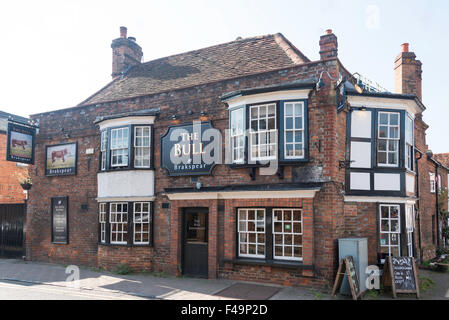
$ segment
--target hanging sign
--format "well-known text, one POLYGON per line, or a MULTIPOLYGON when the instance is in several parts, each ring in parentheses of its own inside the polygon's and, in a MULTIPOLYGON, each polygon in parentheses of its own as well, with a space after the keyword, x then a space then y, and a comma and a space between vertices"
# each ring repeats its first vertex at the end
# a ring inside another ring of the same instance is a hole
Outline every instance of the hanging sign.
POLYGON ((35 128, 23 124, 8 122, 7 137, 7 147, 6 160, 9 161, 18 162, 28 164, 34 164, 35 133, 35 128))
POLYGON ((51 200, 51 220, 52 232, 51 239, 52 243, 64 244, 68 244, 68 197, 53 197, 51 200))
POLYGON ((393 257, 389 256, 385 261, 383 272, 382 281, 385 286, 391 287, 394 298, 396 298, 398 293, 415 293, 418 299, 419 297, 419 284, 418 280, 417 269, 413 257, 393 257))
POLYGON ((167 131, 161 138, 161 166, 166 169, 169 176, 210 175, 219 158, 221 160, 221 136, 219 130, 213 128, 210 122, 195 122, 192 124, 188 124, 169 127, 167 131))

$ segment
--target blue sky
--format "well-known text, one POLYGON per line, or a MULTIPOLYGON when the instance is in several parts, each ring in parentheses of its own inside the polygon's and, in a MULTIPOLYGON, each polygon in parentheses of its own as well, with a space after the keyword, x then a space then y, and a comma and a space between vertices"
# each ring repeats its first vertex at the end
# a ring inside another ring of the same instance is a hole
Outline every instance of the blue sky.
POLYGON ((131 1, 47 1, 3 1, 0 12, 0 71, 0 110, 25 116, 35 113, 74 106, 110 81, 112 55, 110 46, 111 40, 119 36, 119 25, 128 26, 128 36, 135 36, 143 49, 145 61, 169 55, 231 41, 239 36, 246 37, 281 32, 311 60, 317 60, 319 56, 318 42, 325 29, 331 28, 338 37, 340 59, 349 71, 358 72, 393 92, 394 88, 393 63, 402 43, 409 42, 410 48, 423 63, 423 100, 427 108, 423 118, 430 125, 427 141, 433 152, 449 152, 446 129, 449 112, 449 100, 445 95, 449 88, 449 64, 445 61, 449 50, 449 2, 441 0, 419 1, 390 0, 380 1, 329 0, 315 1, 247 1, 243 0, 211 1, 131 1))

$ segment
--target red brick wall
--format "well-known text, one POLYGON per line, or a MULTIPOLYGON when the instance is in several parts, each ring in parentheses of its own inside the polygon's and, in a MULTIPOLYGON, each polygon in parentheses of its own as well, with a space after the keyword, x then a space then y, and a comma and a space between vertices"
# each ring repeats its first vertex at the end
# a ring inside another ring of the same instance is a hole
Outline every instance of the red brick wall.
POLYGON ((26 198, 26 194, 24 193, 22 188, 18 180, 18 175, 24 175, 27 169, 26 167, 18 167, 16 162, 6 161, 7 137, 6 133, 0 132, 0 204, 24 203, 26 198))

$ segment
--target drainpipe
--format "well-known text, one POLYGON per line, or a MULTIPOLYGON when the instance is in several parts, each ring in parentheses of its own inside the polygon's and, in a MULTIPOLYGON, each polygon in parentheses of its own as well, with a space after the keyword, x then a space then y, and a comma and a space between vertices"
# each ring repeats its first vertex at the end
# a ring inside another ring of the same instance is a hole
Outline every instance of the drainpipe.
POLYGON ((415 157, 415 161, 416 181, 416 192, 418 200, 417 199, 418 216, 417 214, 418 222, 418 243, 420 255, 420 261, 422 264, 423 260, 423 252, 422 248, 421 231, 421 220, 420 216, 421 216, 420 204, 420 200, 419 179, 419 170, 418 161, 422 158, 423 154, 419 151, 419 158, 415 157))

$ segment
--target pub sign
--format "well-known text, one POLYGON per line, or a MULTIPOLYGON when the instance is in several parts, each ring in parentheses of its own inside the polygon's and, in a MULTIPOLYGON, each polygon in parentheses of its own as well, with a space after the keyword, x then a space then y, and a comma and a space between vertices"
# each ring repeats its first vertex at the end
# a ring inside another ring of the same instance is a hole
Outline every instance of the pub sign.
POLYGON ((23 124, 8 122, 7 137, 7 147, 6 160, 16 162, 28 164, 34 164, 35 131, 35 128, 23 124))
POLYGON ((196 121, 191 124, 186 124, 174 126, 170 126, 167 131, 161 138, 161 166, 166 169, 169 176, 182 176, 205 175, 210 175, 214 167, 221 156, 221 136, 219 130, 215 129, 210 122, 202 122, 196 121))

